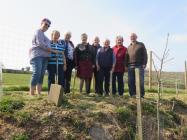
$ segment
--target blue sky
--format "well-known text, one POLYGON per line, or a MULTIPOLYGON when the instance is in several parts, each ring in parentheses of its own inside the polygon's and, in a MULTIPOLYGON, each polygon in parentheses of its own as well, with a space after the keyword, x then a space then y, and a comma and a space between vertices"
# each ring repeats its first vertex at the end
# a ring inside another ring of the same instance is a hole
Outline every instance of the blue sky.
POLYGON ((108 38, 111 40, 111 46, 113 46, 115 42, 115 37, 121 34, 124 38, 124 45, 127 46, 130 42, 129 37, 130 33, 135 32, 138 36, 138 40, 144 42, 148 50, 152 50, 160 56, 162 53, 165 46, 167 32, 171 33, 170 34, 168 46, 170 50, 170 57, 175 57, 172 61, 167 63, 164 68, 165 71, 184 71, 184 62, 187 58, 186 51, 187 53, 187 0, 182 0, 178 1, 174 0, 163 0, 165 1, 157 0, 153 1, 143 0, 72 0, 17 0, 13 1, 9 0, 1 0, 0 11, 0 16, 1 20, 0 27, 0 59, 7 68, 13 68, 20 69, 29 65, 28 50, 31 46, 31 42, 34 31, 39 28, 41 19, 47 17, 53 22, 50 28, 46 33, 50 38, 51 31, 55 29, 59 30, 63 39, 63 34, 67 31, 71 31, 73 36, 72 41, 76 44, 80 42, 80 33, 86 32, 89 36, 89 42, 92 43, 93 37, 97 34, 101 39, 101 45, 103 39, 108 38))

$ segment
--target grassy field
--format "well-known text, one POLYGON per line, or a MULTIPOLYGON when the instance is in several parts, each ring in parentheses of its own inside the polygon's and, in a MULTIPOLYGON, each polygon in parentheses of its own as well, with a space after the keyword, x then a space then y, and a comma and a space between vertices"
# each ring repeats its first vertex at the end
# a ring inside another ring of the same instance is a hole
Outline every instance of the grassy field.
MULTIPOLYGON (((3 85, 6 86, 28 86, 30 82, 31 76, 31 74, 23 74, 7 73, 3 73, 3 85)), ((45 76, 44 81, 44 86, 48 85, 47 84, 47 76, 45 76)))
MULTIPOLYGON (((3 83, 4 91, 28 91, 29 89, 29 85, 31 77, 31 74, 23 74, 7 73, 3 73, 3 83)), ((174 80, 170 88, 166 87, 163 87, 164 94, 165 93, 174 93, 176 92, 175 85, 172 85, 176 82, 174 80)), ((153 89, 151 90, 148 89, 148 85, 145 85, 145 88, 147 92, 157 92, 157 86, 153 86, 153 89)), ((47 89, 47 73, 44 78, 44 81, 43 88, 45 92, 47 89)), ((75 90, 78 91, 79 89, 79 80, 80 79, 76 78, 75 90)), ((125 92, 128 92, 127 80, 127 76, 125 73, 125 92)), ((72 76, 71 85, 73 85, 73 83, 74 73, 72 76)), ((180 89, 179 87, 179 92, 182 93, 184 92, 184 89, 180 89)), ((168 76, 168 80, 169 78, 169 74, 164 74, 164 77, 168 76)), ((178 77, 182 75, 182 73, 177 73, 178 77)), ((176 73, 171 73, 172 75, 176 75, 176 73)), ((91 91, 93 91, 93 86, 91 87, 91 91)), ((147 77, 147 75, 145 79, 149 79, 147 77)), ((145 81, 145 84, 149 83, 145 81)), ((93 85, 93 83, 91 84, 93 85)))

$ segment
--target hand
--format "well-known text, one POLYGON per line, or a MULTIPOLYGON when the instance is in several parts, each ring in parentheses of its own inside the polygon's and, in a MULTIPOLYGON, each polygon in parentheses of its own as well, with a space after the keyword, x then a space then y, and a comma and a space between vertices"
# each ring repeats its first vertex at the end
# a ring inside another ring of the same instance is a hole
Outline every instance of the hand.
POLYGON ((128 70, 127 66, 126 68, 125 66, 125 72, 129 71, 128 70))
POLYGON ((64 65, 63 70, 66 71, 67 69, 67 65, 64 65))
POLYGON ((54 50, 50 51, 56 54, 60 53, 56 50, 54 50))
POLYGON ((47 48, 47 51, 50 53, 52 49, 51 48, 47 48))
POLYGON ((92 65, 92 68, 95 68, 95 65, 92 65))

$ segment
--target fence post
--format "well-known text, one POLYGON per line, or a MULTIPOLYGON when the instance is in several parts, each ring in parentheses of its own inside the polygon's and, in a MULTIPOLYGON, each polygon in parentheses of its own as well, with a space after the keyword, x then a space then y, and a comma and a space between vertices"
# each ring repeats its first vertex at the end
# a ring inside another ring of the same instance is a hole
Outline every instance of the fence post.
POLYGON ((185 91, 187 94, 187 64, 185 60, 185 91))
POLYGON ((152 89, 152 51, 150 51, 149 54, 149 89, 152 89))
POLYGON ((176 80, 175 83, 176 91, 176 95, 178 99, 178 92, 179 94, 178 87, 178 80, 176 80))
POLYGON ((3 75, 2 68, 3 70, 3 65, 0 61, 0 100, 3 94, 3 75))
POLYGON ((163 87, 163 80, 161 78, 161 92, 160 96, 164 95, 163 94, 163 90, 164 92, 163 87))
POLYGON ((141 102, 141 96, 140 81, 140 69, 136 68, 135 71, 135 75, 136 79, 135 77, 136 81, 136 93, 137 107, 137 120, 138 122, 137 121, 138 125, 138 140, 143 140, 142 127, 142 117, 141 102))

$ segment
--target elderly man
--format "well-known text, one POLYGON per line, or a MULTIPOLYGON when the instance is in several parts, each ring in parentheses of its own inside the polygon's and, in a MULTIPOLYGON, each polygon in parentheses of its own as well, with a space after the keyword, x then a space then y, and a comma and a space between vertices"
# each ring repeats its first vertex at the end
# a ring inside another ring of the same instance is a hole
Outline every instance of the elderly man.
POLYGON ((98 75, 98 93, 99 95, 103 95, 103 83, 105 80, 104 88, 105 86, 105 95, 107 96, 109 95, 110 77, 110 72, 113 72, 114 70, 116 61, 115 56, 113 52, 112 48, 110 48, 110 41, 109 39, 105 39, 104 42, 104 46, 98 50, 96 57, 96 64, 98 73, 97 77, 98 75))
MULTIPOLYGON (((97 35, 94 39, 92 46, 93 51, 94 55, 94 60, 96 60, 96 57, 98 49, 102 47, 100 46, 99 42, 100 44, 100 40, 98 36, 97 35)), ((94 86, 95 90, 95 93, 98 93, 98 78, 97 74, 98 74, 96 66, 96 62, 94 63, 95 67, 93 69, 94 78, 95 82, 95 88, 94 86)))
POLYGON ((124 92, 124 82, 123 78, 125 70, 125 57, 127 48, 124 46, 123 45, 123 37, 121 36, 117 36, 116 39, 116 44, 113 48, 113 51, 115 55, 116 59, 116 63, 114 71, 112 75, 112 92, 114 96, 116 93, 116 80, 117 78, 118 88, 118 92, 120 96, 122 96, 124 92))
POLYGON ((128 47, 126 55, 126 65, 128 68, 128 83, 130 96, 132 97, 136 95, 135 77, 135 68, 139 68, 140 70, 141 92, 141 97, 143 98, 145 93, 144 92, 144 69, 146 68, 147 60, 147 52, 145 47, 143 43, 137 41, 137 35, 134 33, 132 33, 130 37, 131 41, 131 43, 128 47))

